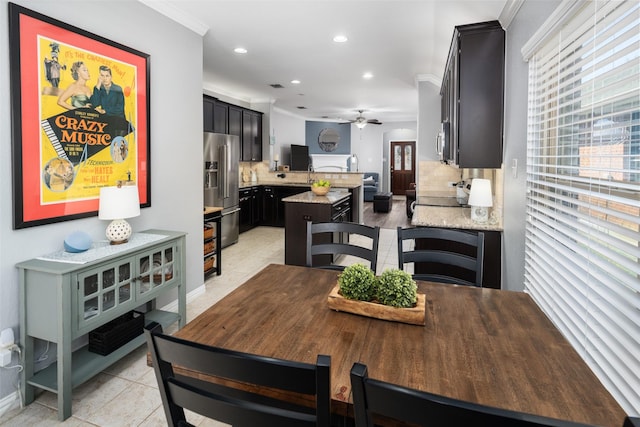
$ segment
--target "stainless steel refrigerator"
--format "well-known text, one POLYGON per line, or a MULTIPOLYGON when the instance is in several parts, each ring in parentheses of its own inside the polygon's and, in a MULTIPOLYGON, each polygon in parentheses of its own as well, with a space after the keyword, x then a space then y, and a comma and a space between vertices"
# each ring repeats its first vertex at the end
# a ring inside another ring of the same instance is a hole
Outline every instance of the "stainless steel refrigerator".
POLYGON ((223 248, 237 242, 239 234, 239 185, 238 181, 239 173, 239 160, 240 142, 238 136, 204 132, 204 206, 222 207, 222 231, 221 242, 223 248))

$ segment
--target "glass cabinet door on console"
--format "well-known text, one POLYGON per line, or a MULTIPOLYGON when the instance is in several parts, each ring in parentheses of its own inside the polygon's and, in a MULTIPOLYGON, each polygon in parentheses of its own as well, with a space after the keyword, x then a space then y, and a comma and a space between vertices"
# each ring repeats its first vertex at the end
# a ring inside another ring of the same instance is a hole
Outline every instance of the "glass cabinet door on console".
POLYGON ((77 277, 78 289, 78 297, 79 329, 89 324, 103 313, 114 311, 122 304, 130 302, 133 297, 132 290, 133 278, 132 280, 133 264, 128 260, 121 260, 110 264, 106 264, 101 268, 79 273, 77 277))
POLYGON ((137 291, 137 295, 143 295, 160 289, 172 283, 174 276, 174 258, 175 246, 167 246, 161 248, 156 251, 143 254, 138 259, 137 291))

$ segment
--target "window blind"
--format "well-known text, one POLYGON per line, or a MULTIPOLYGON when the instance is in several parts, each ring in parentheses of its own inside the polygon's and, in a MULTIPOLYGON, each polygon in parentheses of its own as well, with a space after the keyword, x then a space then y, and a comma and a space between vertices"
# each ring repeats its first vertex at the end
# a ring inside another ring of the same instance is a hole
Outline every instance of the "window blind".
POLYGON ((628 414, 640 414, 640 43, 640 3, 636 1, 589 1, 576 6, 533 51, 529 59, 529 98, 527 148, 527 204, 525 262, 525 289, 567 338, 628 414))

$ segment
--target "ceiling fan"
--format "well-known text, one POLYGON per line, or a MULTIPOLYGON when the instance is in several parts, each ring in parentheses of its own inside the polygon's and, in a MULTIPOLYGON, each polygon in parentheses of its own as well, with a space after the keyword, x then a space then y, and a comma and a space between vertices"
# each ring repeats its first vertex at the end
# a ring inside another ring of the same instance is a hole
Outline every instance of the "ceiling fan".
POLYGON ((349 120, 348 123, 355 123, 356 126, 360 129, 364 128, 367 124, 371 124, 380 125, 383 123, 375 119, 369 119, 369 120, 362 116, 363 111, 365 110, 357 110, 359 114, 360 115, 353 120, 349 120))

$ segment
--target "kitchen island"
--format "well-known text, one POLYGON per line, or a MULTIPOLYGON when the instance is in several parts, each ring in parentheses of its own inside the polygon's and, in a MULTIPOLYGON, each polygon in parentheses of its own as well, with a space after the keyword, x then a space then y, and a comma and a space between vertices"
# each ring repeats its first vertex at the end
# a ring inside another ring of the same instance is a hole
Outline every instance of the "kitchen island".
MULTIPOLYGON (((294 195, 283 199, 285 206, 285 264, 304 266, 306 262, 306 225, 308 221, 315 222, 354 222, 351 202, 352 198, 351 192, 331 190, 324 196, 319 196, 310 191, 294 195)), ((314 262, 326 264, 333 262, 328 254, 314 258, 314 262)), ((344 236, 335 236, 334 239, 342 239, 344 236)), ((322 238, 327 236, 317 236, 313 240, 322 238)))

